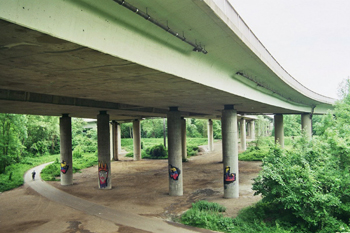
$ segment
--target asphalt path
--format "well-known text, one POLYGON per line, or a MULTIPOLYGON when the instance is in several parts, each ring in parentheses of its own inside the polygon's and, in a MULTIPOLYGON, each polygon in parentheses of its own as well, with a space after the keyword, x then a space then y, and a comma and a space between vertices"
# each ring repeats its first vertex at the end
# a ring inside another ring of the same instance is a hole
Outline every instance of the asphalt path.
POLYGON ((150 232, 159 233, 189 233, 200 232, 205 233, 214 232, 208 230, 185 226, 180 224, 155 218, 150 218, 111 208, 91 202, 85 200, 69 194, 54 187, 41 180, 40 174, 42 169, 50 163, 43 164, 27 171, 24 177, 24 183, 30 187, 38 193, 50 200, 69 207, 83 212, 89 215, 92 215, 113 222, 118 225, 122 225, 131 227, 150 232), (36 177, 34 181, 32 180, 31 173, 34 169, 36 172, 36 177))

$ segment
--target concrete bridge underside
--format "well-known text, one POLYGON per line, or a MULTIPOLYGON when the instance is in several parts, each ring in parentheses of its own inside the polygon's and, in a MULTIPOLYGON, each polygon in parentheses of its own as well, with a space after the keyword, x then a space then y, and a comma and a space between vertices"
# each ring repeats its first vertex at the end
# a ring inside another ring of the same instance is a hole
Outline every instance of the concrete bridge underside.
POLYGON ((49 2, 37 0, 38 1, 3 1, 0 5, 0 31, 0 112, 52 115, 60 116, 63 112, 75 117, 95 118, 100 110, 107 110, 111 120, 126 120, 147 117, 165 117, 170 106, 177 106, 183 117, 220 118, 224 105, 234 105, 238 113, 319 113, 325 112, 332 100, 308 91, 294 80, 284 76, 283 70, 278 64, 268 64, 261 52, 252 50, 252 43, 256 38, 248 39, 249 33, 234 34, 234 20, 226 16, 215 2, 228 2, 224 1, 184 1, 184 3, 155 1, 147 3, 140 1, 129 1, 163 22, 183 33, 187 39, 203 45, 209 54, 193 52, 192 47, 117 3, 113 1, 61 1, 49 2))

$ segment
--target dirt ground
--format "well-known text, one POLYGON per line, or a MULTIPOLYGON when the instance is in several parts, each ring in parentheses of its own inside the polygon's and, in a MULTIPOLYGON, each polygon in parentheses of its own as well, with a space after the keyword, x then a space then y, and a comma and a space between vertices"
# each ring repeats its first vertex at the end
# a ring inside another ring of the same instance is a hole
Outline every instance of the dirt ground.
MULTIPOLYGON (((223 199, 223 169, 221 147, 221 142, 216 142, 214 152, 202 152, 197 156, 189 158, 189 162, 183 163, 184 196, 178 197, 168 196, 168 167, 167 160, 151 160, 133 161, 129 158, 121 156, 122 161, 112 162, 112 190, 98 190, 97 167, 86 168, 80 173, 74 174, 74 186, 61 186, 59 182, 48 182, 53 186, 68 193, 95 203, 117 209, 145 216, 166 219, 172 219, 190 208, 192 203, 198 200, 206 200, 219 203, 227 207, 226 216, 236 216, 239 210, 260 200, 260 196, 254 196, 251 189, 252 179, 257 176, 260 169, 261 162, 239 162, 240 178, 240 197, 236 199, 223 199)), ((146 231, 118 225, 95 216, 90 216, 69 207, 60 205, 41 196, 27 186, 22 187, 0 194, 0 232, 62 232, 69 233, 82 232, 86 233, 97 232, 141 233, 146 231)))

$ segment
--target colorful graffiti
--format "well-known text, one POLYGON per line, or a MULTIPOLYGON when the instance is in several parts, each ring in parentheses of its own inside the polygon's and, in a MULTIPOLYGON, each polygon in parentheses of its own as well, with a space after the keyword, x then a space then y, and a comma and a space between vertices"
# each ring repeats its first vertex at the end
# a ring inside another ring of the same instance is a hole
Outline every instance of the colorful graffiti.
POLYGON ((180 169, 176 168, 178 167, 172 166, 170 163, 169 165, 169 174, 170 178, 174 180, 178 180, 179 176, 181 173, 180 169))
POLYGON ((61 165, 61 172, 64 174, 66 174, 69 168, 69 164, 68 166, 67 164, 64 160, 62 161, 60 167, 61 165))
POLYGON ((224 184, 229 184, 235 181, 236 181, 236 174, 234 173, 230 173, 230 168, 228 165, 225 169, 224 176, 224 184))
POLYGON ((99 180, 100 188, 106 188, 108 185, 108 166, 109 165, 105 164, 99 162, 98 171, 99 176, 99 180))

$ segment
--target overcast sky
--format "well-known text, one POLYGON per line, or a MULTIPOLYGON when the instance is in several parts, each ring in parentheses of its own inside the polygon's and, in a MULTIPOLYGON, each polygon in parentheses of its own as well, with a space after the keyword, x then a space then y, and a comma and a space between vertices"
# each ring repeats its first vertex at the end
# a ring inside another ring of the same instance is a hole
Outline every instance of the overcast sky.
POLYGON ((338 86, 342 81, 350 76, 350 0, 230 0, 230 2, 246 23, 262 43, 282 66, 297 80, 305 86, 315 92, 333 98, 337 98, 338 86))

